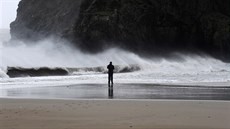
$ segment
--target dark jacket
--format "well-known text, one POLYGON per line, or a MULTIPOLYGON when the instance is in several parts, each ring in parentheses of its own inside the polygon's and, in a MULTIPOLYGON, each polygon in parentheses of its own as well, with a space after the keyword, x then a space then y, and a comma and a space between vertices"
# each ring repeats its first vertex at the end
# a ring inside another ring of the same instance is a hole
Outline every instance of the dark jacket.
POLYGON ((111 64, 110 63, 107 67, 108 71, 109 74, 113 74, 114 66, 111 64))

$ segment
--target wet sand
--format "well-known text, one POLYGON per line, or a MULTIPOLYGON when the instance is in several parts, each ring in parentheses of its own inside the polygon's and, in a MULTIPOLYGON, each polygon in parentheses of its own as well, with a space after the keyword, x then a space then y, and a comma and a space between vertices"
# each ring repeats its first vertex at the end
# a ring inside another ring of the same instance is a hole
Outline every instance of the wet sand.
POLYGON ((194 101, 176 100, 178 101, 160 100, 54 100, 48 99, 44 100, 34 99, 2 99, 0 101, 0 129, 133 129, 205 129, 230 129, 230 102, 226 101, 202 101, 198 100, 194 101))
POLYGON ((192 86, 188 85, 171 85, 149 84, 115 84, 112 88, 108 88, 108 84, 77 84, 75 85, 60 86, 34 87, 21 88, 5 89, 0 89, 0 98, 20 98, 53 99, 164 99, 197 100, 230 100, 230 86, 202 86, 196 85, 192 86))

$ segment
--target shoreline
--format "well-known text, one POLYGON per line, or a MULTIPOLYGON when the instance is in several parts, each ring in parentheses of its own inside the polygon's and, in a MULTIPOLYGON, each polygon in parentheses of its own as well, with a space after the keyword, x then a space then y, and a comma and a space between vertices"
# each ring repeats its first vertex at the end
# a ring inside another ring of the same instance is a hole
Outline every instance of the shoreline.
POLYGON ((230 93, 230 87, 226 87, 218 86, 214 87, 208 86, 180 86, 170 85, 144 84, 114 84, 113 89, 106 84, 97 84, 81 84, 75 85, 55 86, 33 87, 33 86, 26 88, 20 88, 0 89, 0 98, 19 98, 23 99, 30 98, 34 99, 38 98, 43 99, 74 99, 72 100, 81 99, 79 100, 86 99, 95 99, 93 100, 102 99, 150 99, 183 100, 230 100, 229 91, 230 93))
POLYGON ((126 102, 124 101, 137 102, 204 102, 202 101, 207 102, 213 103, 218 102, 225 102, 230 104, 230 100, 206 100, 200 99, 202 100, 193 99, 195 100, 191 99, 115 99, 117 98, 109 99, 110 98, 104 99, 96 99, 98 98, 94 99, 80 98, 73 99, 75 98, 28 98, 12 97, 0 97, 0 100, 36 100, 53 101, 51 100, 57 101, 55 100, 60 101, 121 101, 122 103, 122 101, 126 102))
MULTIPOLYGON (((136 83, 126 82, 122 82, 116 83, 113 85, 140 85, 153 86, 172 87, 195 87, 212 88, 230 88, 230 81, 225 81, 227 82, 200 82, 182 83, 162 83, 142 82, 136 83)), ((9 89, 26 88, 32 88, 49 87, 55 87, 68 86, 72 86, 89 85, 109 85, 106 83, 99 83, 91 82, 93 83, 85 82, 80 82, 78 83, 70 83, 64 84, 66 83, 60 84, 35 84, 31 83, 25 84, 15 84, 1 83, 0 90, 9 89), (32 85, 33 85, 33 87, 29 86, 32 85)))
POLYGON ((102 100, 86 99, 82 100, 44 99, 8 99, 0 98, 0 128, 7 129, 36 129, 40 128, 45 129, 53 129, 51 128, 60 129, 126 129, 130 128, 141 129, 145 128, 146 129, 230 129, 230 102, 226 101, 220 101, 194 100, 196 101, 188 100, 124 100, 102 100))

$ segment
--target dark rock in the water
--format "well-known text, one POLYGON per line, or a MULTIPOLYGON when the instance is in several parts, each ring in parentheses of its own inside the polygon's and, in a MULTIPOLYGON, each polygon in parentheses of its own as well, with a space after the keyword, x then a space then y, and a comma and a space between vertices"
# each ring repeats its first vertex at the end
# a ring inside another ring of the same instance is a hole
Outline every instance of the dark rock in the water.
POLYGON ((117 46, 133 51, 140 54, 155 55, 170 55, 170 53, 175 51, 190 52, 195 52, 199 51, 207 53, 217 58, 224 60, 230 60, 230 0, 70 0, 66 1, 60 0, 52 0, 48 1, 44 0, 21 0, 18 10, 17 18, 11 25, 11 34, 14 39, 35 40, 53 35, 67 39, 83 50, 90 52, 98 52, 108 47, 117 46))
POLYGON ((53 76, 64 75, 68 75, 68 71, 64 69, 60 68, 53 68, 55 69, 47 68, 37 68, 39 69, 33 68, 21 68, 9 67, 7 71, 7 75, 10 77, 25 77, 30 76, 28 77, 43 76, 53 76))

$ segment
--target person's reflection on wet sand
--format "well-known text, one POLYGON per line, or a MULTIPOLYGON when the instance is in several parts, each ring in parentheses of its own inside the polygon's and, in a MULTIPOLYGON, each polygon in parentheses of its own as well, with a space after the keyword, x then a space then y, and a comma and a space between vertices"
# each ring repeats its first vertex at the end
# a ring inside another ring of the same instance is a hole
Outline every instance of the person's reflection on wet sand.
POLYGON ((108 97, 109 99, 113 99, 113 85, 112 85, 108 87, 108 97))

